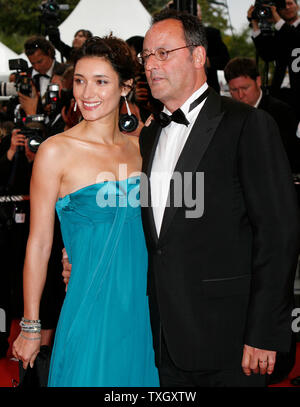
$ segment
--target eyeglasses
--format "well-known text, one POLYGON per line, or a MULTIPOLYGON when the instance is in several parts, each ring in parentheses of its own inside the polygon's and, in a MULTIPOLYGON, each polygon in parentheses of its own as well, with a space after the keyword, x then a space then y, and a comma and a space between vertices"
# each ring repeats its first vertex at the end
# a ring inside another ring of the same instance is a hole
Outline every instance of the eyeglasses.
POLYGON ((163 48, 159 48, 155 50, 156 51, 150 53, 145 51, 140 52, 137 56, 137 58, 140 64, 145 65, 145 64, 151 55, 154 55, 157 60, 163 61, 167 60, 168 56, 168 54, 174 51, 180 50, 185 48, 199 46, 196 44, 191 44, 193 45, 189 45, 177 48, 171 50, 167 50, 163 48))

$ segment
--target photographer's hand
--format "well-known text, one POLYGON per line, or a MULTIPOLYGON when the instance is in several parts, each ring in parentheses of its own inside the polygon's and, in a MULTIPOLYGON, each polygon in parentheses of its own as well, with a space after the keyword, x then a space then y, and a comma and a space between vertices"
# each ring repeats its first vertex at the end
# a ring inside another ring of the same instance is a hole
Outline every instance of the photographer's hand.
POLYGON ((21 130, 19 129, 14 129, 12 132, 11 138, 11 142, 9 150, 7 152, 7 157, 10 162, 13 158, 17 150, 18 146, 25 146, 25 140, 26 140, 25 136, 20 133, 21 130))
POLYGON ((136 100, 141 103, 146 102, 149 100, 149 91, 147 87, 147 83, 142 81, 137 81, 135 92, 136 100))
POLYGON ((277 11, 277 10, 276 6, 270 5, 265 5, 265 6, 270 8, 272 13, 272 20, 270 20, 274 23, 278 23, 277 22, 282 19, 281 18, 277 11))
POLYGON ((37 111, 37 107, 39 98, 39 94, 33 84, 32 85, 32 96, 27 96, 19 92, 18 94, 20 103, 23 110, 25 111, 26 115, 35 115, 37 111))
POLYGON ((251 20, 251 24, 253 31, 257 31, 260 30, 258 23, 258 20, 256 20, 252 18, 252 14, 254 9, 254 5, 251 5, 249 9, 248 8, 247 17, 250 22, 251 20))
POLYGON ((28 163, 32 163, 33 162, 35 157, 35 153, 30 150, 28 144, 29 143, 25 143, 25 155, 27 159, 28 163))

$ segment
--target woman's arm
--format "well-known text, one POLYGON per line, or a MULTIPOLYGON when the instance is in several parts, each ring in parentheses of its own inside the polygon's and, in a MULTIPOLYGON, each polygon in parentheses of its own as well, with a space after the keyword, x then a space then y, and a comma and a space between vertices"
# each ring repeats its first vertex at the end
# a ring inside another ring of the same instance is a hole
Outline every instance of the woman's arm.
MULTIPOLYGON (((40 147, 35 159, 31 181, 30 192, 30 231, 27 244, 23 275, 24 309, 24 318, 28 320, 38 320, 40 300, 46 280, 47 268, 52 246, 54 222, 55 210, 55 205, 59 192, 60 184, 62 176, 62 167, 60 158, 61 152, 59 146, 54 137, 44 142, 40 147)), ((21 332, 13 346, 13 353, 18 359, 23 360, 23 365, 26 370, 29 361, 32 366, 40 346, 39 333, 35 333, 21 332)))

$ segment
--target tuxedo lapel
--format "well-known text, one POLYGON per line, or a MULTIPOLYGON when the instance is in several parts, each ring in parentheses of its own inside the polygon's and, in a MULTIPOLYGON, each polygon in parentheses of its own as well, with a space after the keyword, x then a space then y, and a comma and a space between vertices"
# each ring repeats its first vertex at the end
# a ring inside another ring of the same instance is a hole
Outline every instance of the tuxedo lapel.
POLYGON ((158 237, 156 228, 154 220, 153 211, 151 201, 151 191, 150 180, 151 170, 156 149, 161 132, 161 127, 153 119, 149 128, 145 128, 143 136, 144 138, 144 148, 143 161, 143 176, 141 180, 141 204, 145 209, 147 214, 149 229, 152 239, 156 242, 158 241, 158 237))
MULTIPOLYGON (((213 91, 211 91, 195 122, 190 134, 186 142, 175 168, 174 173, 179 173, 183 182, 185 173, 195 173, 208 147, 219 124, 223 116, 223 112, 221 112, 221 99, 219 95, 213 91)), ((170 198, 170 189, 167 202, 169 203, 165 210, 160 233, 159 240, 161 240, 166 232, 176 212, 177 208, 170 198)), ((188 190, 189 184, 185 181, 182 192, 182 196, 184 196, 184 191, 188 190)))

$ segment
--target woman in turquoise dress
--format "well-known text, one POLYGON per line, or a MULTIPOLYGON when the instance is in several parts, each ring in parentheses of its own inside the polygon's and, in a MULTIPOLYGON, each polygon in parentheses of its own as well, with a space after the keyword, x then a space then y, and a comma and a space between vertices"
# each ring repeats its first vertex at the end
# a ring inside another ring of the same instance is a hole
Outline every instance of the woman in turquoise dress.
POLYGON ((125 97, 132 88, 134 75, 134 64, 128 47, 125 42, 111 36, 102 39, 95 37, 85 43, 75 63, 73 93, 83 118, 79 124, 63 133, 50 138, 41 145, 35 160, 31 184, 31 223, 24 267, 24 316, 20 334, 13 346, 13 352, 26 369, 29 362, 32 367, 40 346, 39 319, 39 304, 45 280, 48 261, 51 249, 55 208, 59 216, 65 247, 72 266, 72 272, 56 332, 52 353, 48 385, 53 387, 121 387, 158 386, 158 374, 155 365, 146 289, 147 279, 147 254, 142 225, 139 198, 139 188, 141 160, 137 138, 120 132, 118 124, 120 98, 125 97))

